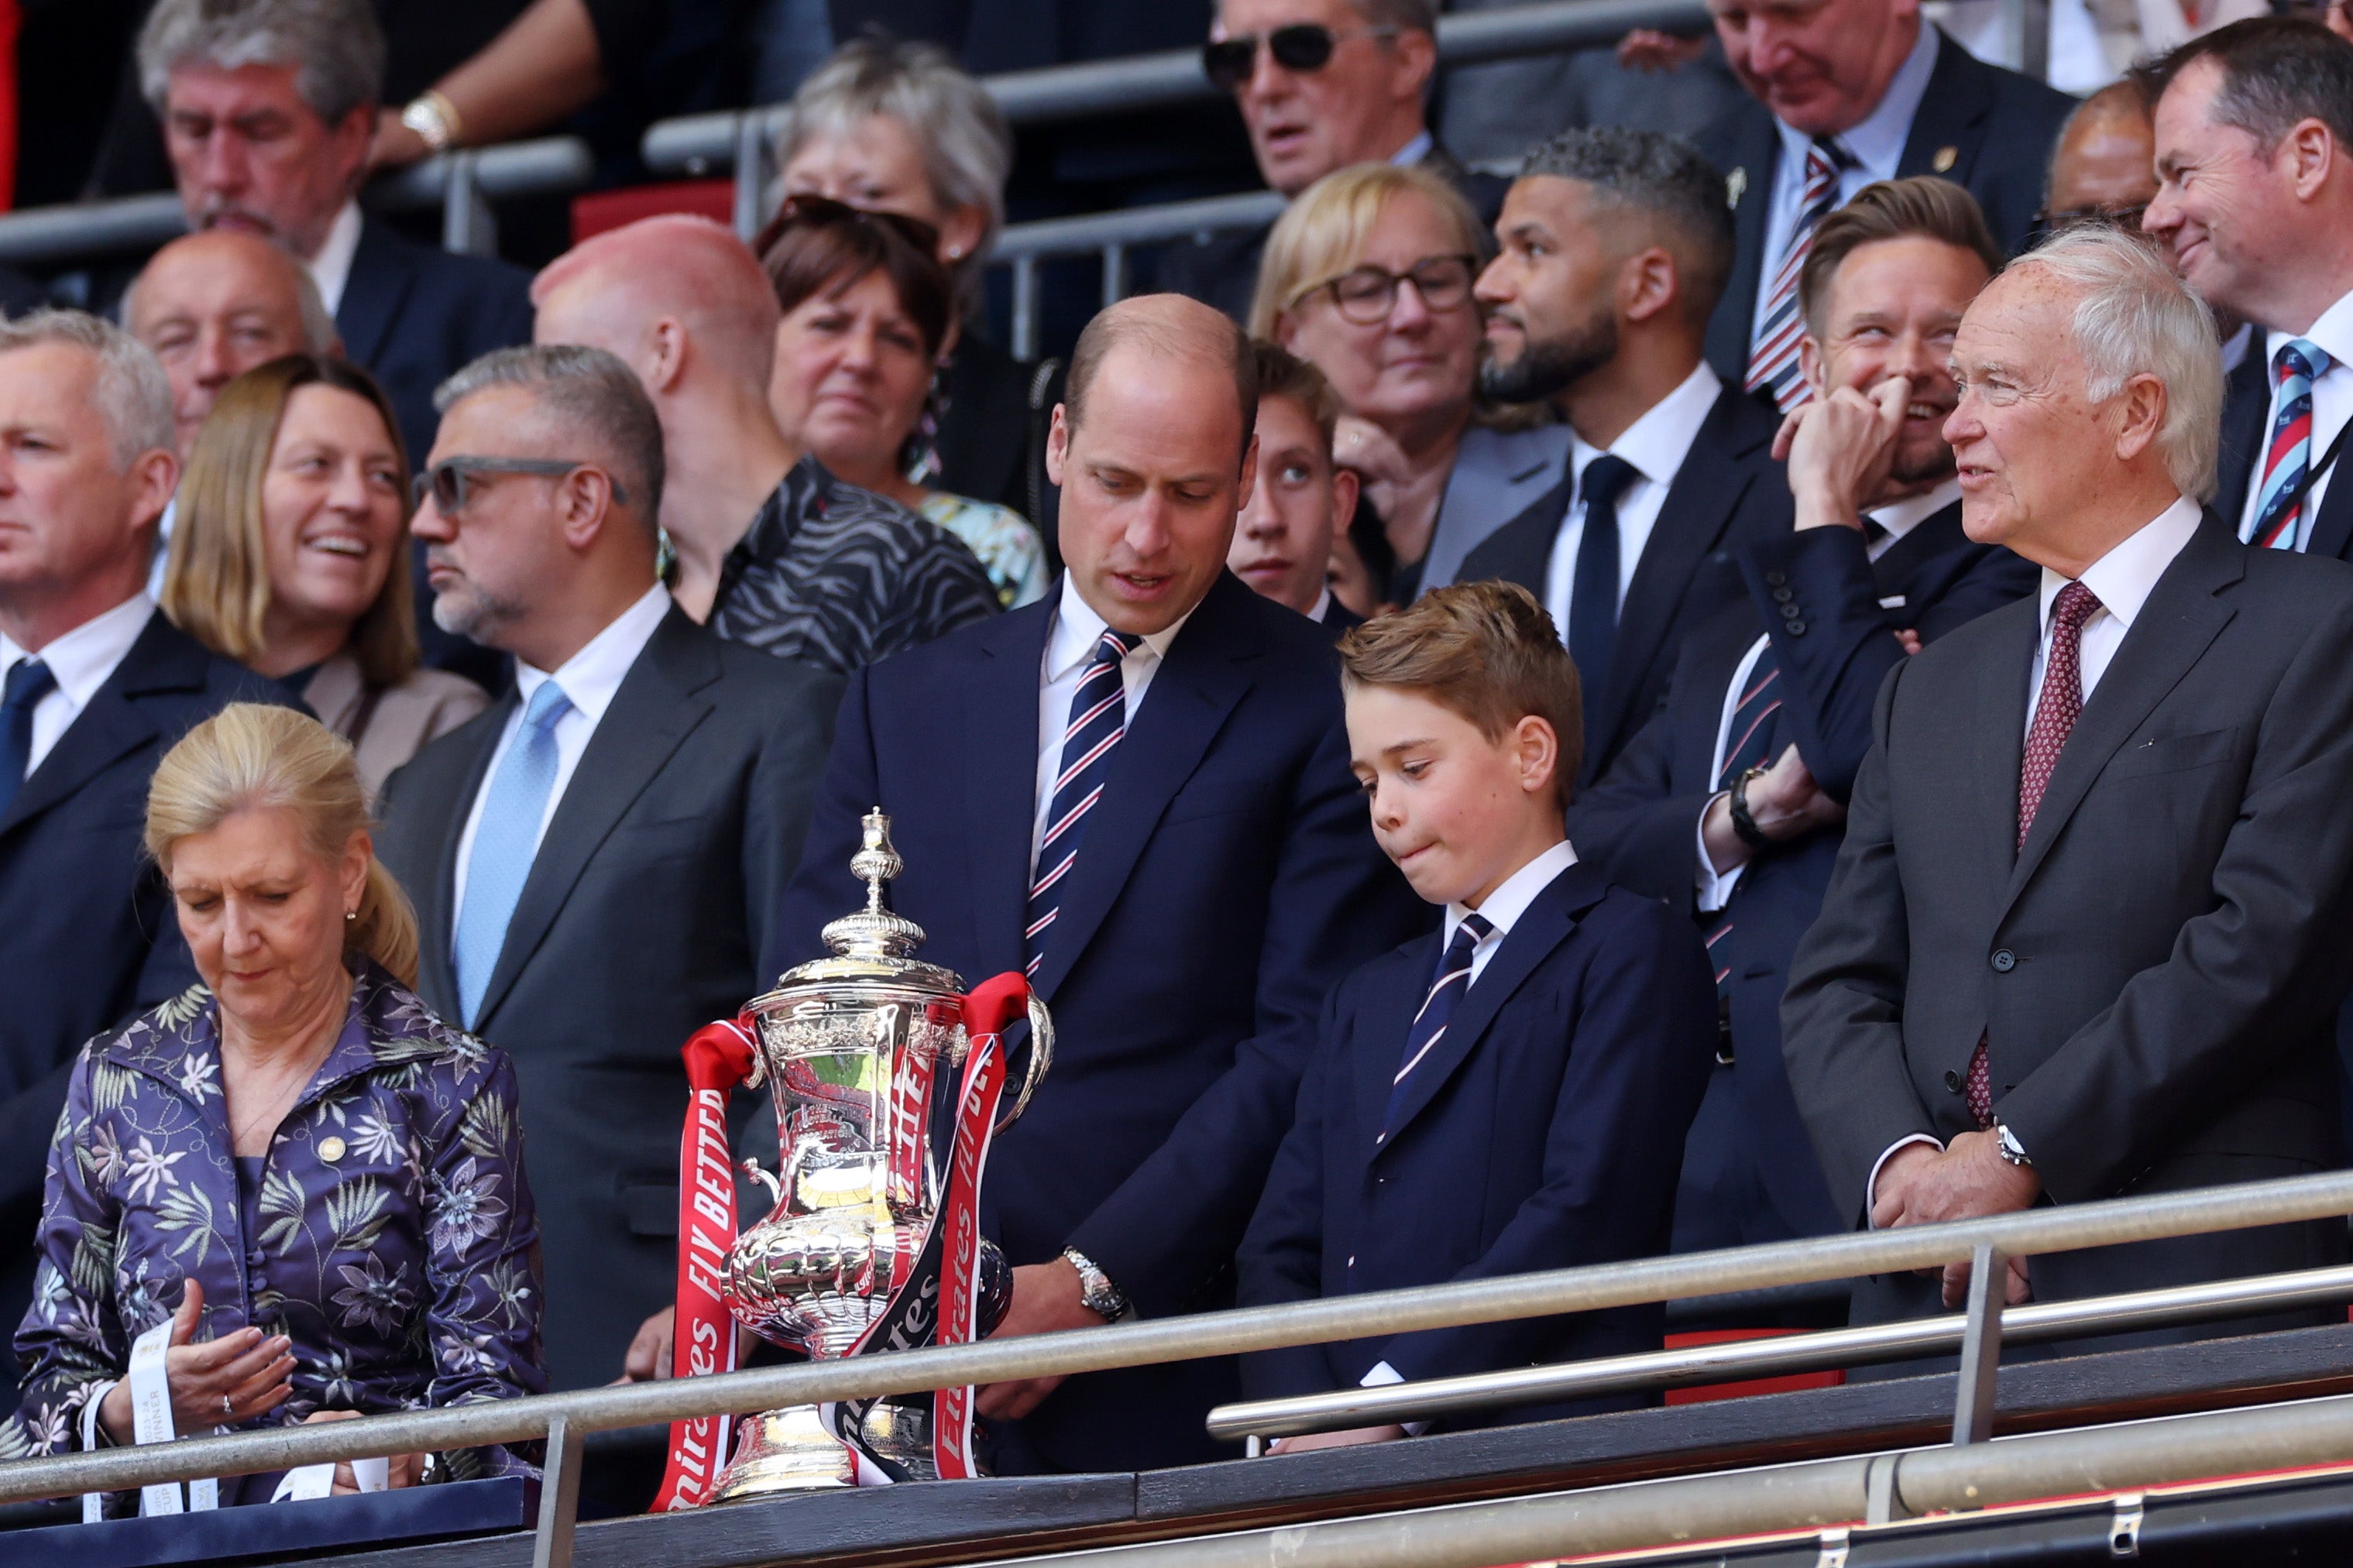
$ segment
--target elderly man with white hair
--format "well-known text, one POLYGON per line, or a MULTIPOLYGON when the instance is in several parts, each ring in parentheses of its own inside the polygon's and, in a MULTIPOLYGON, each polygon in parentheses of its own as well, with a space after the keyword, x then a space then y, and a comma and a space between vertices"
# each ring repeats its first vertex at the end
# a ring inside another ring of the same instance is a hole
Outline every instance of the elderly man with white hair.
MULTIPOLYGON (((157 522, 177 478, 171 388, 156 358, 121 330, 79 311, 42 310, 0 323, 0 1230, 18 1242, 0 1260, 0 1323, 16 1324, 28 1302, 36 1254, 26 1246, 42 1204, 45 1154, 76 1052, 95 1034, 185 989, 196 977, 163 882, 140 846, 147 784, 164 749, 232 700, 287 702, 281 689, 207 651, 162 616, 143 589, 157 522)), ((14 1407, 14 1387, 0 1383, 0 1409, 14 1407)))
MULTIPOLYGON (((1853 789, 1845 846, 1820 918, 1799 951, 1783 1010, 1790 1080, 1841 1211, 1861 1226, 1910 1225, 2320 1171, 2341 1160, 2333 1016, 2353 974, 2353 569, 2249 546, 2201 504, 2212 492, 2221 374, 2208 311, 2137 236, 2084 228, 2015 262, 1968 310, 1951 355, 1961 397, 1945 429, 1957 458, 1966 531, 2041 565, 2042 592, 1957 630, 1890 672, 1875 704, 1875 743, 1853 789)), ((2343 1262, 2346 1228, 2335 1220, 2058 1254, 2009 1265, 2008 1300, 2079 1297, 2343 1262)), ((1854 1322, 1921 1316, 1938 1308, 1936 1279, 1885 1276, 1857 1282, 1854 1322)), ((2163 1331, 2176 1339, 2295 1321, 2277 1318, 2163 1331)), ((1947 1304, 1967 1287, 1965 1266, 1941 1279, 1947 1304)))

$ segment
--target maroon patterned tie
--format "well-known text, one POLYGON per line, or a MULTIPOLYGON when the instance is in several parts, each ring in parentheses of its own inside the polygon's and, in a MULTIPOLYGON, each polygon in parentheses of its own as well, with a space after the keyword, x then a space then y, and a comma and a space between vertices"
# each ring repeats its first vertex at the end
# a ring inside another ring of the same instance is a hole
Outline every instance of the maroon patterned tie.
MULTIPOLYGON (((2016 846, 2022 848, 2060 755, 2082 710, 2081 634, 2084 623, 2102 607, 2094 595, 2079 582, 2070 582, 2059 592, 2052 607, 2051 641, 2040 695, 2021 760, 2016 846)), ((1987 1041, 1981 1037, 1970 1060, 1966 1085, 1966 1100, 1980 1130, 1993 1125, 1987 1041)))

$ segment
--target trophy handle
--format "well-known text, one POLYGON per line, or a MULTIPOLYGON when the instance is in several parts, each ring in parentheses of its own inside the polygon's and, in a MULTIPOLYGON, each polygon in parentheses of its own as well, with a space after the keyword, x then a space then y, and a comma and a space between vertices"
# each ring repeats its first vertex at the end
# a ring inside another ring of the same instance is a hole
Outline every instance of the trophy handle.
POLYGON ((993 1131, 1000 1133, 1020 1118, 1052 1062, 1054 1037, 1050 1017, 1042 1001, 1032 991, 1026 993, 1027 1012, 1031 1029, 1028 1068, 1018 1094, 1010 1107, 1002 1115, 993 1131))

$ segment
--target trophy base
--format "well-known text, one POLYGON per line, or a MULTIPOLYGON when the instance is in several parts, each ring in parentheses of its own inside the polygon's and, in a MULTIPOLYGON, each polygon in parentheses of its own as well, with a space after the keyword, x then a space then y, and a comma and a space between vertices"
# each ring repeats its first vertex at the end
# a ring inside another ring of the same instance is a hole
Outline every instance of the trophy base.
MULTIPOLYGON (((717 1479, 708 1502, 718 1503, 788 1492, 828 1489, 857 1485, 849 1448, 828 1432, 815 1406, 795 1406, 746 1418, 736 1457, 717 1479)), ((939 1479, 932 1446, 932 1410, 928 1397, 901 1403, 884 1398, 868 1408, 861 1431, 869 1447, 903 1468, 913 1481, 939 1479)))

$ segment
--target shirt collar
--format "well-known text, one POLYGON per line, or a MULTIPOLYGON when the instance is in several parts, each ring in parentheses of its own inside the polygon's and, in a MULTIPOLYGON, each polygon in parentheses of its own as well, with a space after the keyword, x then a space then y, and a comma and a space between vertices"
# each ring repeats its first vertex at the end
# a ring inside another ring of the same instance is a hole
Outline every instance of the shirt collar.
POLYGON ((1332 595, 1327 584, 1319 593, 1318 598, 1307 613, 1308 618, 1319 624, 1324 622, 1333 602, 1332 595))
POLYGON ((317 255, 304 263, 331 317, 338 311, 362 232, 362 217, 356 200, 347 200, 333 220, 317 255))
POLYGON ((2314 343, 2330 356, 2333 368, 2353 363, 2353 293, 2349 293, 2334 303, 2302 333, 2272 330, 2265 333, 2266 383, 2271 381, 2279 349, 2300 337, 2314 343))
MULTIPOLYGON (((1076 588, 1071 574, 1063 574, 1054 627, 1048 643, 1045 675, 1049 682, 1060 679, 1079 667, 1108 628, 1105 621, 1084 599, 1076 588)), ((1155 657, 1163 659, 1191 613, 1190 609, 1169 626, 1143 637, 1142 645, 1155 657)))
MULTIPOLYGON (((2200 505, 2185 497, 2179 499, 2085 569, 2080 581, 2127 631, 2160 577, 2195 532, 2203 516, 2200 505)), ((2040 602, 2041 625, 2047 633, 2054 599, 2069 580, 2046 567, 2042 571, 2040 602)))
POLYGON ((571 704, 595 726, 672 604, 667 588, 658 583, 575 654, 552 676, 518 659, 515 667, 520 704, 526 709, 540 685, 553 678, 571 704))
MULTIPOLYGON (((1934 26, 1923 22, 1912 50, 1894 75, 1878 104, 1860 122, 1833 137, 1874 181, 1894 177, 1917 110, 1926 90, 1936 60, 1940 34, 1934 26)), ((1777 121, 1785 157, 1799 169, 1813 138, 1777 121)))
POLYGON ((1957 478, 1949 478, 1926 492, 1865 511, 1866 518, 1884 529, 1892 541, 1900 540, 1922 522, 1959 500, 1960 488, 1957 478))
MULTIPOLYGON (((1571 843, 1564 838, 1523 866, 1498 886, 1476 910, 1493 926, 1496 937, 1505 936, 1538 895, 1578 859, 1571 843)), ((1454 902, 1445 907, 1441 947, 1451 943, 1457 928, 1472 910, 1465 903, 1454 902)))
POLYGON ((1417 165, 1430 154, 1435 145, 1433 133, 1425 128, 1390 157, 1388 162, 1394 165, 1404 167, 1417 165))
MULTIPOLYGON (((1644 479, 1663 485, 1672 481, 1720 395, 1723 384, 1715 370, 1704 359, 1680 385, 1641 416, 1606 450, 1630 464, 1644 479)), ((1584 469, 1601 451, 1572 434, 1572 464, 1574 475, 1581 481, 1584 469)))
POLYGON ((0 635, 0 673, 11 668, 26 657, 38 657, 77 711, 87 706, 137 640, 156 606, 142 590, 111 609, 56 637, 35 656, 0 635))

